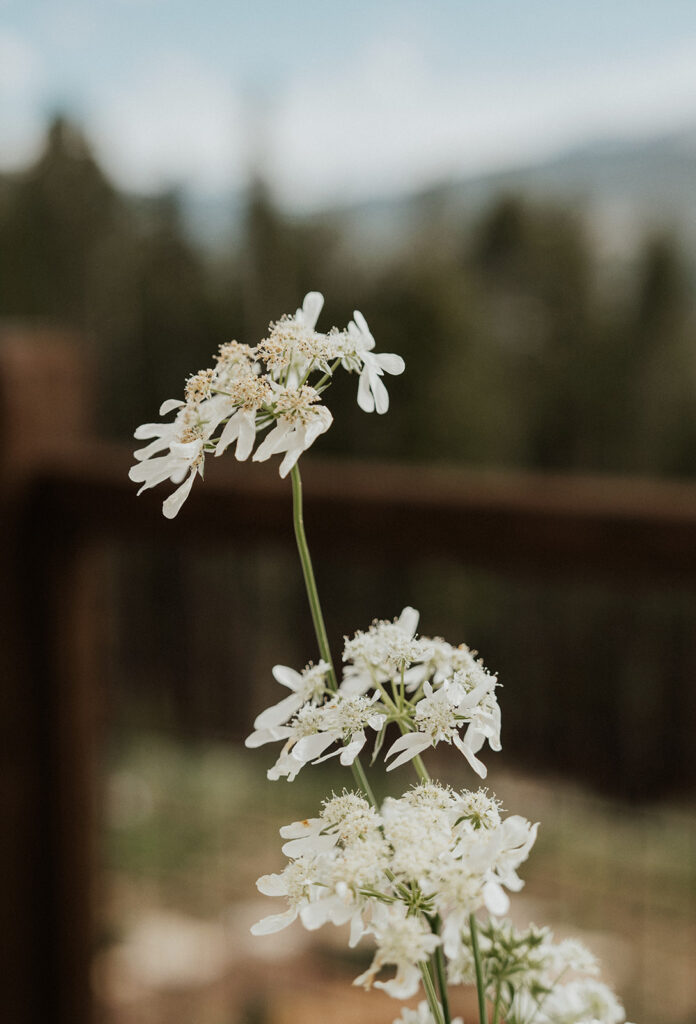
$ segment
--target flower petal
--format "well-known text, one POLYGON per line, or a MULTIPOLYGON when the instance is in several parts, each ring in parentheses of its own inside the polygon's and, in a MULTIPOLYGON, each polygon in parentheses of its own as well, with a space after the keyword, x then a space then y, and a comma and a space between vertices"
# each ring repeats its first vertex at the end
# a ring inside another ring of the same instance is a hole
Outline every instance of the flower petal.
POLYGON ((283 929, 288 926, 296 919, 298 912, 296 908, 292 908, 284 913, 268 916, 252 926, 250 930, 253 935, 264 935, 273 933, 283 929))
POLYGON ((382 370, 392 375, 399 375, 403 373, 405 369, 405 362, 403 358, 397 354, 387 353, 383 353, 374 355, 382 370))
POLYGON ((360 311, 354 310, 353 314, 355 325, 363 336, 363 341, 364 347, 368 350, 374 349, 375 344, 375 340, 363 315, 360 311))
POLYGON ((313 853, 322 853, 333 849, 337 843, 337 837, 333 835, 316 835, 292 839, 285 843, 282 847, 282 851, 285 856, 292 858, 298 857, 309 851, 313 853))
POLYGON ((256 412, 253 410, 242 410, 237 414, 240 420, 238 441, 236 446, 235 453, 236 460, 245 461, 252 452, 256 437, 256 412))
POLYGON ((319 291, 308 292, 303 301, 302 312, 305 327, 313 330, 315 326, 324 303, 324 297, 319 291))
POLYGON ((483 887, 482 892, 485 904, 490 913, 496 916, 504 916, 508 912, 510 904, 509 898, 500 885, 494 881, 488 881, 483 887))
POLYGON ((135 439, 140 440, 146 439, 152 437, 161 437, 162 435, 171 433, 173 424, 169 423, 165 424, 161 423, 146 423, 137 427, 133 435, 135 439))
POLYGON ((370 413, 374 411, 375 407, 374 399, 370 385, 369 375, 367 369, 363 369, 359 378, 359 382, 357 400, 359 407, 365 412, 370 413))
POLYGON ((293 426, 290 422, 280 420, 276 425, 269 433, 253 455, 253 461, 265 461, 278 451, 283 449, 283 443, 287 434, 291 432, 293 426))
POLYGON ((217 443, 215 455, 220 456, 226 450, 230 443, 237 439, 239 434, 241 423, 239 410, 233 414, 225 425, 221 433, 217 443))
POLYGON ((375 374, 370 374, 370 385, 374 398, 376 411, 379 415, 387 412, 389 407, 389 396, 386 387, 381 379, 381 377, 375 374))
POLYGON ((168 399, 163 402, 159 410, 159 415, 164 416, 175 410, 183 407, 185 403, 179 399, 168 399))
POLYGON ((390 771, 412 759, 426 749, 432 746, 431 738, 421 733, 411 733, 397 739, 385 755, 385 761, 396 753, 401 752, 392 763, 388 766, 387 771, 390 771))
POLYGON ((468 737, 469 729, 467 735, 463 741, 457 733, 453 738, 453 742, 467 760, 472 769, 482 778, 486 778, 487 774, 487 768, 476 756, 470 745, 466 741, 468 737))
POLYGON ((406 606, 402 611, 398 620, 398 624, 411 638, 415 635, 418 625, 420 614, 417 610, 410 606, 406 606))
POLYGON ((282 665, 275 665, 272 669, 272 674, 275 680, 282 685, 294 691, 298 690, 302 683, 302 678, 301 674, 291 667, 282 665))
POLYGON ((257 889, 263 894, 268 896, 275 897, 287 895, 287 880, 283 873, 272 873, 260 877, 256 883, 257 889))
POLYGON ((173 519, 177 515, 190 492, 197 472, 195 468, 191 470, 187 479, 163 502, 162 509, 164 516, 169 519, 173 519))
POLYGON ((293 756, 298 760, 305 763, 310 761, 319 756, 335 741, 335 736, 330 733, 317 733, 312 735, 306 736, 297 741, 293 749, 293 756))
POLYGON ((282 725, 289 720, 296 711, 302 706, 303 702, 302 697, 294 692, 276 704, 266 709, 258 715, 254 722, 254 728, 257 730, 270 729, 276 726, 282 725))

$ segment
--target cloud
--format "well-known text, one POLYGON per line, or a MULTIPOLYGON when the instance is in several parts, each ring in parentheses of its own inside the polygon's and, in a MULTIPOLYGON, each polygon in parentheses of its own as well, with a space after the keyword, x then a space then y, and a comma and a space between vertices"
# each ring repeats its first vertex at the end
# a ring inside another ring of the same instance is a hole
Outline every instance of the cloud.
POLYGON ((288 202, 309 206, 383 191, 406 190, 445 176, 480 172, 527 162, 596 136, 656 132, 696 119, 696 40, 687 40, 678 47, 653 58, 609 64, 530 67, 524 78, 498 67, 468 71, 463 53, 461 70, 442 70, 424 61, 417 42, 401 41, 371 45, 360 58, 337 69, 333 75, 299 75, 277 102, 273 127, 278 182, 288 202))
POLYGON ((21 167, 36 156, 41 143, 43 125, 38 100, 43 74, 42 63, 36 50, 18 33, 3 27, 0 31, 0 167, 6 171, 21 167))
MULTIPOLYGON (((521 59, 512 68, 501 52, 485 62, 465 50, 475 42, 464 40, 458 64, 437 64, 433 45, 426 46, 412 24, 401 23, 397 31, 386 26, 368 42, 331 59, 293 60, 275 78, 274 92, 265 91, 265 114, 250 104, 231 70, 211 65, 191 50, 154 53, 131 67, 126 62, 117 79, 98 81, 82 103, 86 125, 107 168, 124 187, 145 191, 180 182, 204 191, 219 191, 242 183, 254 149, 263 148, 268 173, 283 198, 294 206, 309 207, 420 187, 436 179, 488 171, 529 162, 594 137, 656 132, 696 121, 696 37, 652 55, 619 60, 578 55, 572 64, 553 54, 520 71, 521 59)), ((38 54, 18 35, 0 30, 0 164, 19 163, 37 144, 44 73, 38 54)), ((85 0, 62 0, 60 10, 76 13, 85 0)), ((123 4, 155 4, 165 0, 118 0, 123 4)))
POLYGON ((239 182, 243 166, 241 113, 237 97, 224 75, 216 74, 184 53, 168 53, 158 57, 130 78, 111 87, 87 115, 87 125, 97 149, 118 181, 129 188, 148 191, 166 184, 192 184, 201 189, 219 189, 239 182))
POLYGON ((0 96, 4 100, 22 98, 35 91, 40 80, 41 63, 35 50, 20 34, 3 27, 0 31, 0 96))

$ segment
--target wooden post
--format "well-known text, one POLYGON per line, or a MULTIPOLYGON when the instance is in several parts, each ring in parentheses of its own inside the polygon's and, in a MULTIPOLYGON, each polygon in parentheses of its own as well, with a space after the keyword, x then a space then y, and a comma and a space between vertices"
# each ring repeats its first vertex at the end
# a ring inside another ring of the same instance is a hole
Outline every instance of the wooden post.
POLYGON ((0 477, 2 536, 0 547, 4 586, 1 636, 3 670, 1 763, 3 839, 0 856, 2 960, 9 969, 3 987, 3 1014, 15 1024, 87 1024, 91 1018, 88 963, 91 957, 94 812, 95 666, 91 663, 97 639, 93 609, 93 556, 71 524, 36 482, 38 473, 84 435, 89 422, 84 360, 74 338, 52 330, 0 329, 0 413, 4 425, 0 477))

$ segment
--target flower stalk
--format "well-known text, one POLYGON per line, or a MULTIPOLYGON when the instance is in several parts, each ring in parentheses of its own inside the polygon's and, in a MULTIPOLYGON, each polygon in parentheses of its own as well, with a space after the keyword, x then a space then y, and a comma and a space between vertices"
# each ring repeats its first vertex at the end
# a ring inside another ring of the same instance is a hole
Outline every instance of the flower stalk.
POLYGON ((283 747, 267 777, 292 781, 305 766, 335 757, 352 772, 357 789, 328 796, 318 814, 280 828, 287 863, 283 871, 258 878, 257 887, 265 895, 286 899, 287 910, 264 917, 250 929, 255 936, 276 932, 297 920, 312 931, 326 924, 349 925, 351 947, 368 935, 376 945, 373 962, 353 984, 381 988, 398 1001, 410 999, 421 989, 425 997, 415 1010, 404 1007, 395 1024, 463 1024, 451 1018, 449 984, 476 984, 479 1024, 488 1024, 486 985, 492 990, 493 1024, 623 1024, 626 1015, 608 986, 588 976, 597 972, 594 958, 577 942, 556 943, 548 929, 516 930, 505 918, 511 898, 524 885, 517 873, 534 844, 538 826, 517 815, 503 817, 499 802, 482 789, 457 791, 432 780, 422 757, 441 743, 455 747, 478 777, 486 778, 481 749, 500 750, 500 716, 496 678, 469 647, 418 635, 419 613, 409 605, 396 620, 376 620, 344 641, 340 679, 332 655, 305 530, 299 458, 334 422, 323 400, 339 368, 359 375, 357 402, 363 412, 385 414, 390 403, 383 376, 403 373, 404 362, 397 354, 378 354, 366 320, 357 310, 346 328, 322 334, 315 329, 324 297, 311 291, 294 315, 281 318, 255 347, 233 341, 221 345, 214 366, 188 378, 184 399, 163 402, 159 415, 175 414, 171 422, 143 424, 135 435, 149 442, 137 452, 129 475, 146 489, 168 480, 177 486, 162 505, 168 519, 178 514, 208 456, 218 457, 233 445, 236 460, 263 461, 280 454, 280 477, 291 476, 294 532, 319 655, 301 671, 280 664, 271 668, 274 679, 291 692, 256 717, 247 747, 282 741, 283 747), (419 784, 378 804, 358 755, 374 736, 372 764, 382 755, 389 773, 411 761, 419 784), (388 728, 395 723, 401 733, 382 754, 388 728), (566 970, 585 977, 564 981, 566 970))
POLYGON ((420 966, 424 989, 432 1017, 435 1024, 446 1024, 438 998, 429 964, 423 961, 420 966))
MULTIPOLYGON (((302 480, 298 464, 294 464, 291 473, 294 532, 313 624, 320 655, 329 667, 328 672, 329 688, 333 691, 337 690, 336 676, 315 577, 304 525, 302 480)), ((351 767, 355 782, 373 806, 377 806, 376 799, 368 781, 360 760, 356 757, 351 767)))
POLYGON ((337 687, 335 672, 317 587, 304 526, 302 481, 298 464, 294 464, 291 472, 294 532, 315 633, 321 658, 330 666, 328 674, 330 690, 336 691, 337 687))
POLYGON ((451 1024, 445 962, 442 947, 438 946, 434 954, 435 969, 438 982, 438 987, 444 1020, 444 1024, 451 1024))
POLYGON ((478 1002, 479 1024, 486 1024, 488 1019, 487 1014, 485 988, 481 955, 478 938, 478 927, 475 914, 472 912, 469 916, 469 927, 471 939, 471 945, 475 968, 476 987, 478 1002))

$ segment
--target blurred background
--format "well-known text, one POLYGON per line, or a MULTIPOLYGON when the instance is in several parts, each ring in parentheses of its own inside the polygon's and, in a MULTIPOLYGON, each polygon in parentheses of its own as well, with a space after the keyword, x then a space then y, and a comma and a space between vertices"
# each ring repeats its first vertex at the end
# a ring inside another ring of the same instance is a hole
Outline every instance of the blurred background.
MULTIPOLYGON (((0 390, 3 541, 3 903, 8 1012, 13 1020, 116 1024, 290 1024, 299 1020, 392 1021, 397 1005, 348 987, 363 960, 346 956, 344 936, 291 931, 251 942, 247 926, 267 912, 253 880, 282 865, 277 827, 308 814, 342 777, 306 770, 292 787, 264 780, 274 751, 251 757, 240 743, 258 711, 274 700, 271 665, 301 666, 316 655, 290 530, 289 494, 269 471, 232 467, 197 488, 174 525, 126 480, 132 432, 230 337, 256 344, 269 321, 295 309, 311 288, 326 294, 323 328, 364 311, 381 351, 401 353, 408 372, 392 380, 389 416, 367 417, 355 405, 355 379, 339 380, 329 396, 336 423, 305 461, 316 462, 306 519, 323 537, 316 568, 335 652, 343 635, 416 605, 424 633, 475 646, 502 681, 503 754, 488 758, 491 787, 511 810, 543 823, 515 915, 583 938, 601 958, 632 1019, 648 1024, 696 1022, 696 757, 694 750, 696 634, 696 8, 687 0, 553 5, 532 0, 233 3, 216 0, 0 0, 0 390), (398 516, 386 543, 380 501, 417 516, 422 489, 434 532, 453 515, 451 551, 401 542, 398 516), (358 529, 341 533, 310 509, 348 465, 355 484, 358 529)), ((474 784, 453 754, 437 768, 457 786, 474 784)))

